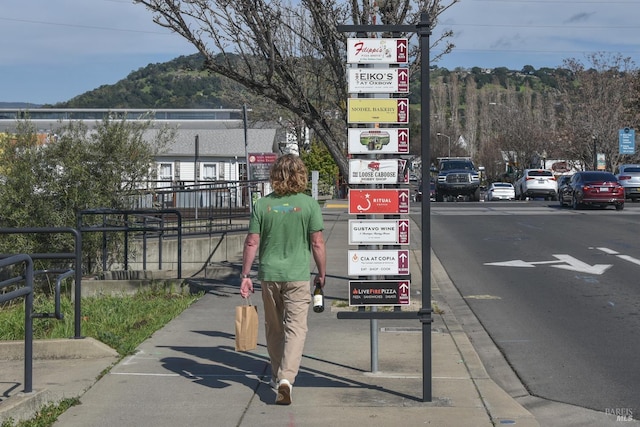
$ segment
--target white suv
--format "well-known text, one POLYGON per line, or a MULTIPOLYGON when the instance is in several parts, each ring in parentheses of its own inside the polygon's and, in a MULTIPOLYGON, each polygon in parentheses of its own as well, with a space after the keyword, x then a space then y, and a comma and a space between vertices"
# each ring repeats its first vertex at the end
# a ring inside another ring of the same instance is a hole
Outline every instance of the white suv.
POLYGON ((529 198, 542 197, 546 200, 557 200, 558 196, 558 190, 556 178, 551 170, 543 169, 525 169, 523 175, 514 183, 516 199, 523 200, 529 198))

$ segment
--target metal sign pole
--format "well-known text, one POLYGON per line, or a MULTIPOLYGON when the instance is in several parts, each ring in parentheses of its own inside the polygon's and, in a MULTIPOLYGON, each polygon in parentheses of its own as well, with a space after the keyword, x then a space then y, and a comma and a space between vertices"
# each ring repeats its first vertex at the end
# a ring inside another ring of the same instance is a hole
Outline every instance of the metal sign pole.
MULTIPOLYGON (((430 179, 430 109, 429 38, 431 34, 431 23, 427 12, 422 12, 418 25, 337 25, 337 31, 342 32, 366 33, 371 32, 409 33, 413 32, 419 35, 421 58, 421 146, 422 166, 421 171, 423 183, 430 179)), ((422 210, 421 218, 422 232, 422 275, 423 279, 422 288, 422 306, 417 315, 422 325, 423 377, 423 402, 432 402, 432 375, 431 334, 432 315, 431 302, 431 259, 430 202, 429 197, 423 197, 421 202, 422 210)), ((392 319, 408 319, 416 313, 399 312, 388 313, 371 311, 372 312, 348 312, 338 313, 338 318, 351 319, 380 319, 385 318, 392 319)))

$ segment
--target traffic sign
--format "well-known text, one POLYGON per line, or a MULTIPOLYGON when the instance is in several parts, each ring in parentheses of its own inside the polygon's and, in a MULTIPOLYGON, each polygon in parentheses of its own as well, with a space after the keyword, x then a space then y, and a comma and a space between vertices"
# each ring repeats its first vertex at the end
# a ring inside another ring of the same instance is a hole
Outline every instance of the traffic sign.
POLYGON ((373 69, 369 68, 350 68, 348 74, 349 78, 348 91, 351 93, 409 93, 409 70, 406 68, 373 69))
POLYGON ((348 150, 350 154, 376 154, 380 153, 401 154, 405 154, 409 152, 409 128, 377 128, 373 129, 357 128, 348 128, 348 150))
POLYGON ((361 250, 348 250, 348 275, 352 276, 373 275, 409 275, 409 250, 371 250, 363 249, 361 250))
POLYGON ((348 98, 348 123, 384 123, 407 124, 409 121, 408 117, 409 113, 409 102, 408 98, 348 98))
POLYGON ((380 280, 382 281, 349 281, 349 306, 360 305, 409 305, 410 301, 410 281, 380 280))
POLYGON ((619 154, 635 154, 635 130, 627 127, 619 130, 619 154))
POLYGON ((374 64, 408 63, 408 39, 404 38, 364 38, 362 39, 352 38, 347 39, 347 63, 374 64))
POLYGON ((394 214, 409 213, 409 208, 410 198, 408 189, 350 189, 348 194, 349 204, 349 214, 394 214))
POLYGON ((364 244, 392 244, 409 245, 410 228, 408 219, 390 219, 388 220, 349 220, 349 245, 364 244))

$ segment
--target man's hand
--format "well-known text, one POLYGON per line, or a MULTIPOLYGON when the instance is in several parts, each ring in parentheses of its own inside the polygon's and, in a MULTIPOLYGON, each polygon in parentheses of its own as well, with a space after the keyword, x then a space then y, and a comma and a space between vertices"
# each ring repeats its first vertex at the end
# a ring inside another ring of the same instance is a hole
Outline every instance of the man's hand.
POLYGON ((244 298, 248 298, 250 294, 254 293, 253 283, 252 282, 251 278, 242 278, 241 280, 240 293, 243 299, 244 298))

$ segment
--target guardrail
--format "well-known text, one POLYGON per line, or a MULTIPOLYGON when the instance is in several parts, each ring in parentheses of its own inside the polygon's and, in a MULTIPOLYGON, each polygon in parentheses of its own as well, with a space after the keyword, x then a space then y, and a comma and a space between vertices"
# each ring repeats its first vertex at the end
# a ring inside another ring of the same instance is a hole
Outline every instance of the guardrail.
POLYGON ((7 302, 18 298, 25 297, 25 335, 24 358, 25 362, 24 367, 24 392, 28 393, 32 392, 33 375, 33 316, 32 316, 34 296, 33 281, 34 276, 33 261, 29 255, 23 254, 18 254, 0 260, 0 268, 4 268, 25 263, 24 274, 0 281, 0 290, 23 282, 25 285, 9 292, 0 294, 0 303, 7 302))

